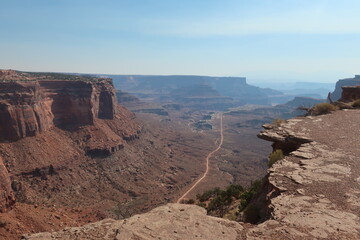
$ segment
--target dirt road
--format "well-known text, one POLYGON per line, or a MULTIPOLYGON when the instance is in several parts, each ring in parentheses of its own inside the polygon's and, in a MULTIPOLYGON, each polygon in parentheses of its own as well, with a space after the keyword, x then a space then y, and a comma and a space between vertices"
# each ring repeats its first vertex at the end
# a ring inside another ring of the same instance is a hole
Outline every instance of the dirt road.
POLYGON ((209 171, 209 160, 212 156, 214 154, 220 149, 223 143, 224 138, 223 135, 223 116, 221 112, 220 115, 220 141, 216 149, 214 150, 208 154, 205 160, 206 162, 206 169, 202 177, 197 180, 177 201, 177 203, 179 203, 195 188, 207 175, 209 171))

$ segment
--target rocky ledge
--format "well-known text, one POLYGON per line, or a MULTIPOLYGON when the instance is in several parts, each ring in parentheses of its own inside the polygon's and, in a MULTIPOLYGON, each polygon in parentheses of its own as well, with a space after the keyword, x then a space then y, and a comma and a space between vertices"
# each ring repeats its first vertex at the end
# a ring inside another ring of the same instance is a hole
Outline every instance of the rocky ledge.
POLYGON ((205 215, 205 210, 197 206, 187 205, 171 204, 157 208, 147 213, 118 221, 108 219, 78 228, 68 228, 58 232, 48 233, 41 233, 23 237, 28 240, 51 239, 197 239, 360 239, 360 162, 358 158, 360 151, 358 145, 360 138, 358 123, 360 116, 360 110, 342 110, 326 115, 293 119, 276 126, 266 125, 264 131, 258 135, 262 138, 274 142, 274 150, 281 149, 289 155, 275 163, 269 170, 266 183, 261 194, 265 199, 264 211, 267 218, 260 223, 254 225, 243 223, 234 222, 205 215))
POLYGON ((326 239, 360 239, 360 163, 357 156, 360 156, 360 150, 357 143, 360 139, 357 120, 360 116, 360 110, 342 110, 326 115, 292 119, 279 126, 265 126, 265 130, 259 134, 259 137, 274 142, 273 149, 282 149, 288 156, 274 164, 269 170, 268 180, 274 191, 278 191, 278 196, 268 200, 268 208, 270 212, 270 219, 250 230, 254 233, 275 238, 278 234, 283 237, 293 239, 309 238, 326 239))
POLYGON ((207 216, 205 209, 193 205, 171 204, 159 207, 145 214, 136 215, 128 219, 116 221, 111 219, 106 219, 99 222, 89 224, 82 227, 72 228, 67 228, 60 232, 35 234, 31 236, 24 236, 24 239, 38 240, 53 239, 84 239, 95 240, 99 239, 110 240, 122 239, 126 240, 159 239, 235 239, 243 229, 242 225, 233 221, 207 216))

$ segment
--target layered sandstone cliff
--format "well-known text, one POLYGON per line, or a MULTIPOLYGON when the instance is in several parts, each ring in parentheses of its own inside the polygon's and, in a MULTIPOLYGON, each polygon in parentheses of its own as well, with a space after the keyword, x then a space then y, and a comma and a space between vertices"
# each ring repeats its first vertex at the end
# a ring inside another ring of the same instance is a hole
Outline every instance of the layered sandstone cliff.
POLYGON ((37 240, 54 238, 65 239, 172 239, 341 239, 360 239, 360 163, 358 159, 360 152, 357 144, 360 140, 360 136, 357 131, 360 114, 360 110, 342 110, 325 115, 292 119, 278 126, 272 125, 266 125, 264 131, 260 133, 259 137, 274 142, 274 149, 281 149, 289 154, 284 158, 273 164, 269 170, 261 195, 262 200, 261 212, 263 216, 262 222, 254 225, 219 219, 205 215, 205 211, 196 206, 173 204, 160 207, 141 215, 136 215, 131 218, 119 221, 109 220, 94 223, 78 228, 68 228, 58 232, 46 233, 24 236, 29 240, 37 240))
POLYGON ((127 131, 116 119, 124 117, 127 118, 132 118, 131 114, 123 109, 117 115, 117 109, 122 107, 117 105, 115 91, 111 79, 106 79, 46 73, 27 73, 10 70, 1 70, 0 75, 0 142, 16 141, 23 138, 36 135, 55 127, 72 131, 77 131, 78 135, 81 139, 77 139, 90 154, 110 154, 122 148, 124 141, 136 138, 140 128, 135 125, 129 127, 130 131, 127 131), (99 126, 95 129, 108 135, 109 141, 98 139, 104 137, 99 134, 91 134, 93 130, 88 130, 89 126, 99 126), (115 122, 99 120, 116 120, 115 122), (83 131, 79 132, 80 127, 83 131))
POLYGON ((46 131, 54 126, 66 128, 94 124, 96 118, 105 119, 113 119, 116 113, 116 101, 115 92, 110 79, 100 79, 96 82, 76 80, 38 80, 34 79, 33 81, 5 81, 0 83, 0 140, 5 141, 14 141, 29 136, 33 136, 40 132, 46 131))
POLYGON ((14 184, 15 192, 21 199, 26 199, 24 183, 20 188, 19 177, 28 174, 38 175, 49 168, 54 169, 54 166, 60 167, 64 162, 86 157, 108 156, 122 149, 126 142, 138 138, 140 131, 140 125, 134 119, 135 115, 121 106, 117 105, 115 91, 111 79, 101 79, 97 78, 46 73, 27 73, 10 70, 0 70, 0 211, 7 211, 14 202, 14 193, 11 188, 11 183, 8 171, 12 173, 19 184, 14 184), (72 149, 64 149, 68 144, 72 149), (38 144, 42 141, 42 146, 38 144))

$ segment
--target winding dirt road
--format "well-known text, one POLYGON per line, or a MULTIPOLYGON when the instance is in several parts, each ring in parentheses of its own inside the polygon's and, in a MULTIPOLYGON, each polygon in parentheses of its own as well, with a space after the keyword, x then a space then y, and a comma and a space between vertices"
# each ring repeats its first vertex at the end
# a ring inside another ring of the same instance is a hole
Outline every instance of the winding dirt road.
POLYGON ((224 138, 223 135, 223 115, 224 114, 220 113, 220 141, 216 149, 209 153, 206 158, 205 160, 206 162, 206 169, 202 177, 197 180, 177 201, 177 203, 179 203, 195 188, 207 175, 209 171, 209 160, 212 156, 214 154, 220 149, 223 143, 224 138))

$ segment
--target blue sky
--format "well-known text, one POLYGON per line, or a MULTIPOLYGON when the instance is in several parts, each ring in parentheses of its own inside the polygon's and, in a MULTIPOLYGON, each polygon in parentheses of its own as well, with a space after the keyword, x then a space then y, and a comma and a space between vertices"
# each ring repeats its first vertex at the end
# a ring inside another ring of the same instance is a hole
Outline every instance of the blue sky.
POLYGON ((318 81, 331 82, 360 73, 360 1, 355 0, 191 0, 23 0, 0 0, 0 68, 6 68, 33 71, 44 71, 125 74, 176 74, 222 76, 245 76, 254 81, 318 81))

